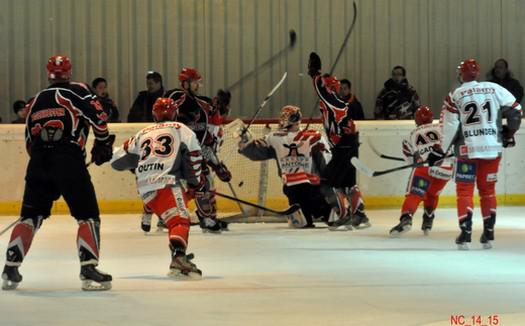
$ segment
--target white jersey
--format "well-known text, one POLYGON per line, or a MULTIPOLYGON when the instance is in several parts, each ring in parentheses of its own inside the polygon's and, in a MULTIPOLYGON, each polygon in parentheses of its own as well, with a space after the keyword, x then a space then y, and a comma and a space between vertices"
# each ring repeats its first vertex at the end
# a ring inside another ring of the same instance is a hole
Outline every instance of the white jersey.
POLYGON ((441 115, 443 140, 442 147, 445 151, 454 141, 456 155, 471 158, 489 159, 498 157, 502 152, 501 131, 501 118, 503 111, 516 110, 517 112, 510 112, 514 117, 517 113, 521 114, 521 107, 516 101, 515 97, 506 89, 495 83, 471 81, 464 83, 450 94, 445 101, 441 115))
POLYGON ((303 183, 320 184, 320 179, 318 169, 322 168, 314 164, 314 151, 322 158, 322 154, 320 150, 314 150, 315 146, 320 146, 321 135, 318 131, 311 130, 290 132, 285 130, 278 130, 270 133, 261 140, 252 142, 248 144, 240 150, 242 154, 253 160, 264 160, 274 158, 277 160, 279 171, 283 184, 291 186, 303 183))
MULTIPOLYGON (((402 141, 402 150, 405 160, 410 164, 417 162, 427 161, 429 153, 430 153, 435 145, 441 145, 442 138, 441 131, 441 126, 437 124, 429 123, 418 126, 413 130, 412 130, 409 136, 402 141)), ((449 179, 451 176, 450 166, 452 165, 452 158, 446 158, 440 166, 431 167, 429 172, 431 176, 443 179, 449 179)))
POLYGON ((167 185, 177 184, 183 178, 189 185, 194 186, 201 183, 201 171, 202 157, 200 145, 194 132, 182 123, 174 122, 162 122, 147 127, 141 130, 134 136, 127 140, 122 147, 117 149, 114 153, 111 162, 112 167, 118 170, 135 169, 138 189, 141 196, 149 192, 163 188, 167 185))

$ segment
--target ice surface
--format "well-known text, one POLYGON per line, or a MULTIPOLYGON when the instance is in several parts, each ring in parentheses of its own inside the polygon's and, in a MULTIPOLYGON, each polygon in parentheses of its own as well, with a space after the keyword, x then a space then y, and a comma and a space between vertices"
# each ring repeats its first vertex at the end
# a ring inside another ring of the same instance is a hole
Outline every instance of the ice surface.
MULTIPOLYGON (((230 232, 220 235, 202 234, 196 226, 191 233, 189 251, 196 254, 195 262, 203 270, 204 281, 177 281, 166 278, 169 262, 166 233, 156 233, 146 236, 140 231, 140 216, 124 215, 103 216, 101 269, 114 275, 113 290, 108 292, 88 293, 80 291, 79 270, 75 246, 76 224, 72 218, 57 215, 44 222, 20 271, 25 279, 15 292, 0 291, 0 325, 451 325, 451 315, 465 315, 468 323, 470 316, 481 316, 487 326, 489 315, 498 315, 500 325, 525 325, 525 220, 522 207, 499 208, 494 250, 482 250, 479 241, 481 222, 477 211, 471 251, 457 251, 454 240, 458 232, 455 211, 451 209, 438 209, 434 230, 428 238, 419 230, 421 221, 419 213, 412 230, 401 239, 391 239, 386 235, 398 218, 398 210, 368 211, 373 227, 366 230, 346 232, 330 232, 318 222, 319 229, 291 230, 284 224, 232 224, 230 232)), ((9 233, 0 238, 1 256, 7 245, 9 233)), ((17 217, 0 217, 1 229, 17 217)))

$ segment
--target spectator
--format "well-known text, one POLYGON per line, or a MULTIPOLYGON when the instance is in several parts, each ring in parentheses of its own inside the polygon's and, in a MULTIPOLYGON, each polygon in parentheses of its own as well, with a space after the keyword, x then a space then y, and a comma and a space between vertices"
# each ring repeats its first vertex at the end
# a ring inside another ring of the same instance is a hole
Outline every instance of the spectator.
POLYGON ((352 83, 347 79, 341 79, 341 87, 339 95, 341 99, 350 104, 350 118, 353 120, 365 120, 364 112, 361 104, 355 95, 351 93, 351 89, 352 83))
POLYGON ((139 93, 132 106, 129 113, 128 118, 128 122, 153 122, 152 112, 152 108, 157 98, 162 97, 164 93, 164 91, 161 74, 153 71, 149 71, 146 77, 147 90, 139 92, 139 93))
POLYGON ((107 82, 105 78, 101 77, 96 77, 92 82, 91 86, 99 101, 108 117, 107 122, 120 122, 119 117, 119 112, 117 107, 113 101, 109 96, 107 89, 107 82))
POLYGON ((16 124, 25 124, 28 111, 27 112, 26 106, 26 102, 22 100, 18 100, 13 103, 13 110, 17 117, 16 119, 11 122, 11 123, 16 124))
POLYGON ((415 111, 419 105, 419 98, 415 89, 411 86, 406 78, 406 69, 401 66, 395 66, 392 70, 392 77, 384 83, 384 87, 379 94, 376 100, 376 105, 374 114, 376 119, 384 119, 388 120, 401 119, 413 119, 415 111))
POLYGON ((507 89, 507 90, 513 94, 516 99, 516 102, 520 103, 522 100, 524 95, 524 91, 522 86, 518 80, 512 78, 512 72, 508 68, 508 62, 504 59, 499 59, 494 63, 494 67, 490 71, 488 75, 488 81, 496 83, 507 89))

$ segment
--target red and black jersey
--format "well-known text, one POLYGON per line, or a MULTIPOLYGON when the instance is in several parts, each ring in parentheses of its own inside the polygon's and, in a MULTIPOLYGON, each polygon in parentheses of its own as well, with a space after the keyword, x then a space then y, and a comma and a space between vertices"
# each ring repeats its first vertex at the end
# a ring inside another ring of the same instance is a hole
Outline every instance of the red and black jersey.
POLYGON ((175 89, 167 92, 165 96, 166 97, 173 99, 178 107, 178 114, 177 121, 181 122, 187 125, 190 129, 194 131, 199 141, 200 145, 210 145, 208 143, 212 136, 210 132, 210 127, 219 126, 222 124, 222 113, 221 111, 211 98, 203 96, 191 94, 188 92, 181 89, 175 89))
POLYGON ((93 127, 94 134, 97 139, 102 141, 108 138, 108 131, 106 122, 107 116, 93 94, 92 94, 86 84, 71 82, 53 84, 38 93, 27 105, 29 110, 26 122, 26 144, 29 151, 43 147, 55 147, 66 144, 75 144, 85 156, 85 147, 90 127, 93 127))
POLYGON ((325 85, 322 76, 319 74, 313 78, 313 84, 320 101, 320 109, 323 121, 323 125, 331 146, 337 145, 342 137, 347 134, 356 134, 356 128, 351 116, 351 104, 339 98, 336 93, 325 85))

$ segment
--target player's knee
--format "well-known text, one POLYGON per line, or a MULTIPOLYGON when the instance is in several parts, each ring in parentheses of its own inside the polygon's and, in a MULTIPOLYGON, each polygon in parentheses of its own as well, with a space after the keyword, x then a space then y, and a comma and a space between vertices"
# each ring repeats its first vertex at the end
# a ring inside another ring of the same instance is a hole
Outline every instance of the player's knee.
POLYGON ((32 226, 34 230, 35 230, 39 229, 42 224, 43 220, 49 217, 49 215, 28 214, 27 214, 27 213, 21 216, 20 222, 23 223, 27 224, 32 226))

